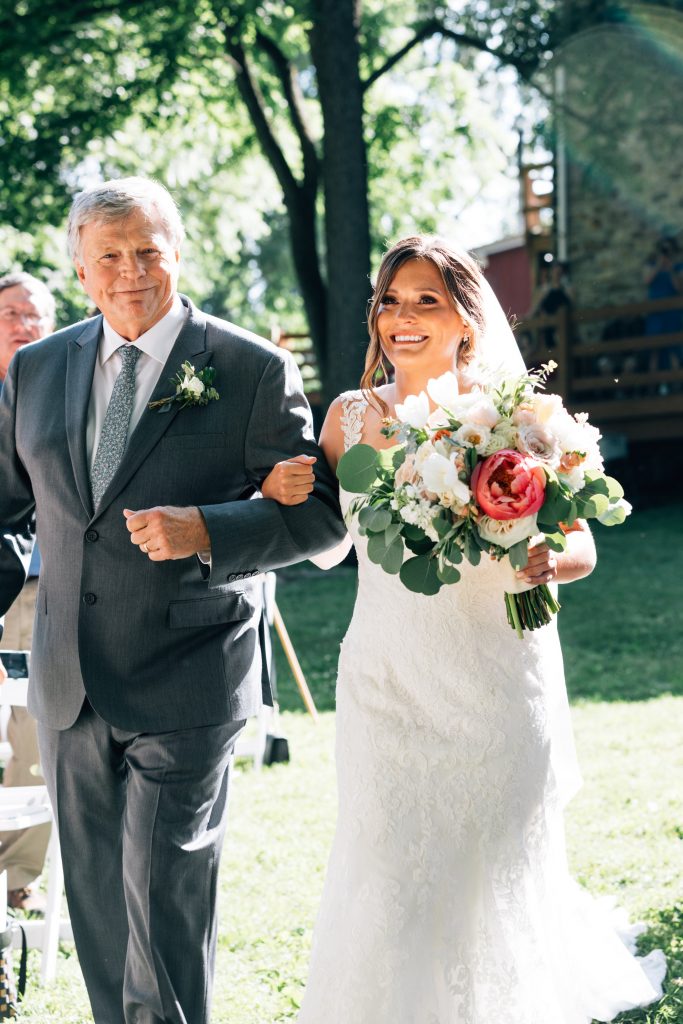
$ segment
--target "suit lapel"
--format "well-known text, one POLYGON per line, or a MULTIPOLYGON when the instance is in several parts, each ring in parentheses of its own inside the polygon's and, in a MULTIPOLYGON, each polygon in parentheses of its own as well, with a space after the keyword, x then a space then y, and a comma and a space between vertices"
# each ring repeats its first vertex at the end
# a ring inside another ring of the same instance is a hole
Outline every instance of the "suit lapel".
POLYGON ((68 444, 77 490, 89 519, 93 513, 86 443, 88 410, 94 372, 102 326, 102 317, 98 316, 88 323, 80 335, 67 344, 66 405, 65 412, 68 444))
MULTIPOLYGON (((121 491, 156 445, 180 411, 181 403, 174 402, 170 406, 152 410, 146 408, 129 441, 120 464, 103 496, 98 511, 103 511, 121 491)), ((202 314, 183 296, 183 301, 189 308, 189 315, 173 347, 150 399, 151 403, 173 394, 175 386, 171 381, 180 370, 183 361, 189 361, 197 371, 203 369, 211 359, 212 353, 206 346, 206 321, 202 314)))

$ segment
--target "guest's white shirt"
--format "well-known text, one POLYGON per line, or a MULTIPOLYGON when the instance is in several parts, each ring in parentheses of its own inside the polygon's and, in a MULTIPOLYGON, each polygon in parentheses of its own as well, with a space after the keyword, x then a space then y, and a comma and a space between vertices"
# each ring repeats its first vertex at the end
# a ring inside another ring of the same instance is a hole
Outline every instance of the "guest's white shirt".
MULTIPOLYGON (((128 431, 129 439, 149 401, 174 344, 187 319, 188 311, 177 294, 171 308, 167 314, 134 342, 128 342, 115 331, 105 319, 94 372, 89 403, 86 437, 88 458, 91 471, 104 420, 116 379, 121 369, 121 358, 117 351, 122 344, 133 344, 141 350, 136 366, 135 400, 128 431)), ((173 386, 169 380, 169 395, 173 393, 173 386)))

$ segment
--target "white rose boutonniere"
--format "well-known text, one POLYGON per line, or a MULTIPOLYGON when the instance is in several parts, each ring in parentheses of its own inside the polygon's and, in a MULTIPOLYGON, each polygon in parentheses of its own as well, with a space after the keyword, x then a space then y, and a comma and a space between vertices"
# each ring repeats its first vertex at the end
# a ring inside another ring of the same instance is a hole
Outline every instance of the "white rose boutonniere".
POLYGON ((191 405, 206 405, 210 400, 219 400, 219 394, 213 386, 215 370, 211 365, 195 373, 195 367, 186 361, 182 365, 180 370, 171 381, 176 387, 175 394, 149 403, 148 408, 165 411, 174 403, 180 403, 181 408, 191 405))

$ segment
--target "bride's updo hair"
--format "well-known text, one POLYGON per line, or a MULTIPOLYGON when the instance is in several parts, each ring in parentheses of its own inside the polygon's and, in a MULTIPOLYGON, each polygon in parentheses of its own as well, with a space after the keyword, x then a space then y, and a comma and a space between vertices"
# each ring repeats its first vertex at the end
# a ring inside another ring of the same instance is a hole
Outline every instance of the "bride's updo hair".
POLYGON ((465 339, 458 350, 458 366, 463 367, 474 357, 477 338, 483 333, 485 324, 481 283, 481 271, 475 260, 466 252, 437 237, 421 236, 410 236, 399 241, 388 250, 382 259, 369 305, 368 324, 370 338, 361 385, 362 390, 386 413, 387 407, 373 388, 389 379, 387 366, 381 346, 377 324, 380 305, 396 273, 402 265, 411 260, 429 261, 438 269, 453 307, 463 320, 466 328, 465 339))

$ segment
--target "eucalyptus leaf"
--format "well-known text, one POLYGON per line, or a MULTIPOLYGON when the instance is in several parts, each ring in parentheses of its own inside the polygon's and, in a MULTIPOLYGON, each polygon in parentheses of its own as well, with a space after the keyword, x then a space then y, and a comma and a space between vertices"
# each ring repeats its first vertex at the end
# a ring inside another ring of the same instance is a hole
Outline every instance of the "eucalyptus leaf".
POLYGON ((369 445, 363 444, 357 444, 348 449, 341 457, 337 466, 337 476, 343 489, 351 493, 368 492, 377 479, 378 464, 377 451, 369 445))
POLYGON ((361 527, 376 533, 382 532, 390 525, 392 518, 391 513, 388 509, 381 507, 366 506, 359 514, 358 521, 361 527))
POLYGON ((600 474, 590 473, 586 473, 584 485, 576 496, 579 499, 588 498, 596 494, 609 495, 609 488, 607 483, 607 479, 600 474))
POLYGON ((560 530, 557 531, 545 533, 545 540, 548 547, 555 552, 561 552, 565 550, 567 545, 566 535, 560 530))
POLYGON ((460 572, 454 567, 444 562, 437 570, 437 574, 442 583, 447 584, 451 584, 456 583, 460 580, 461 576, 460 572))
POLYGON ((405 539, 420 542, 428 540, 427 536, 423 530, 414 524, 406 523, 403 527, 402 532, 405 539))
POLYGON ((404 553, 404 547, 402 539, 398 536, 386 548, 385 554, 381 561, 381 568, 389 574, 398 574, 403 563, 404 553))
POLYGON ((375 450, 377 466, 383 469, 389 471, 393 474, 394 470, 405 460, 405 448, 401 445, 385 449, 375 450), (397 465, 394 460, 398 458, 400 460, 397 465))
POLYGON ((474 566, 478 565, 481 559, 481 549, 472 535, 472 534, 469 530, 464 537, 464 553, 469 562, 474 566))
POLYGON ((428 595, 437 594, 442 584, 438 577, 436 559, 423 555, 406 560, 400 568, 400 579, 407 589, 413 592, 428 595))
POLYGON ((384 533, 370 534, 368 541, 367 548, 368 559, 376 564, 381 564, 383 559, 386 555, 387 547, 385 542, 384 533))
POLYGON ((508 554, 511 565, 516 570, 524 569, 528 562, 528 541, 525 539, 513 545, 508 550, 508 554))
POLYGON ((417 555, 420 555, 429 553, 433 550, 434 546, 433 542, 424 534, 422 539, 413 539, 413 536, 408 537, 404 528, 403 533, 406 547, 412 552, 417 555))
POLYGON ((453 541, 452 541, 446 545, 444 549, 444 554, 448 561, 455 564, 460 564, 463 559, 463 554, 459 545, 453 541))
POLYGON ((440 538, 444 537, 452 530, 453 524, 451 520, 443 518, 442 516, 437 516, 432 521, 433 526, 440 538))
POLYGON ((604 478, 608 489, 608 496, 613 501, 618 499, 624 496, 624 491, 619 481, 612 477, 607 476, 604 478))
POLYGON ((538 514, 538 518, 539 522, 550 524, 554 524, 560 521, 564 521, 570 510, 571 504, 571 498, 566 495, 559 484, 550 479, 546 487, 544 504, 538 514))
POLYGON ((402 525, 401 523, 391 522, 386 528, 384 532, 385 540, 385 544, 389 547, 401 533, 402 525))
POLYGON ((598 517, 601 524, 608 526, 620 525, 626 520, 626 510, 621 506, 613 506, 608 509, 598 517))
POLYGON ((587 500, 581 503, 577 503, 579 507, 579 514, 587 518, 595 518, 606 512, 610 504, 610 500, 607 495, 600 493, 596 493, 587 500))

